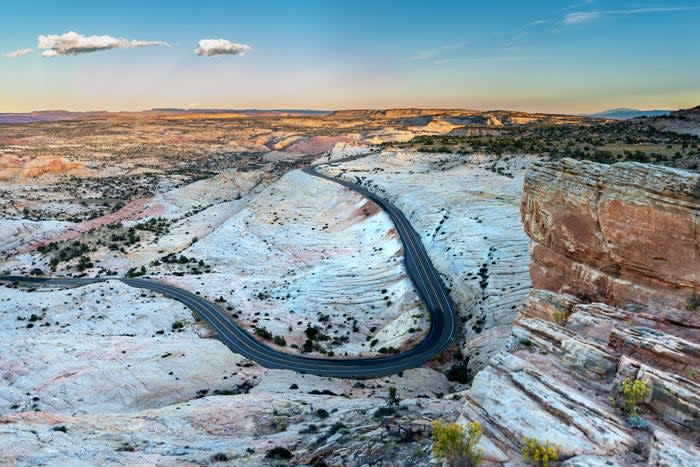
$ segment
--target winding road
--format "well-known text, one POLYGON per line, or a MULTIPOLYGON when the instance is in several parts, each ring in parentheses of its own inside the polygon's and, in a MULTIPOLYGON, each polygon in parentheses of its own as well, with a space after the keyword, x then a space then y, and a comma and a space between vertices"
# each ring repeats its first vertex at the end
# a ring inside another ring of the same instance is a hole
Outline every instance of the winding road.
MULTIPOLYGON (((404 261, 408 274, 426 305, 431 319, 431 327, 425 338, 410 350, 397 354, 377 357, 357 358, 315 358, 289 354, 275 349, 262 342, 232 321, 220 307, 196 294, 166 283, 146 278, 124 278, 118 279, 128 285, 153 291, 179 301, 195 312, 215 329, 219 339, 234 352, 252 360, 266 368, 285 369, 322 376, 346 378, 368 378, 389 375, 411 368, 419 367, 439 354, 452 344, 457 334, 456 314, 442 281, 428 256, 419 236, 401 211, 391 203, 359 185, 319 173, 316 166, 311 166, 303 170, 307 174, 339 184, 364 196, 380 206, 389 216, 395 225, 404 246, 404 261)), ((51 278, 16 276, 0 276, 0 281, 61 285, 82 285, 104 281, 110 278, 51 278)))

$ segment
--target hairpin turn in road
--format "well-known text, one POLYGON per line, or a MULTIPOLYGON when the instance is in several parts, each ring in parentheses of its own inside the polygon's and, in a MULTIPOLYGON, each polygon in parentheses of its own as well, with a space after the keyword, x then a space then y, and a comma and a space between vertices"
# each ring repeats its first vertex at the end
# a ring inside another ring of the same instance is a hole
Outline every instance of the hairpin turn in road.
MULTIPOLYGON (((357 358, 319 358, 288 354, 265 344, 235 323, 220 307, 196 294, 163 282, 146 278, 119 278, 127 285, 150 290, 179 301, 195 312, 215 330, 219 339, 234 352, 252 360, 264 367, 276 369, 285 369, 323 376, 346 378, 366 378, 384 376, 423 365, 450 346, 457 334, 456 315, 443 282, 433 265, 419 237, 402 212, 391 203, 357 184, 325 175, 316 170, 317 166, 311 166, 303 170, 307 174, 339 184, 364 196, 380 206, 392 220, 403 244, 404 260, 408 274, 420 296, 425 303, 430 316, 431 324, 429 332, 423 340, 411 349, 397 354, 377 357, 357 358)), ((11 276, 0 276, 0 281, 21 282, 52 285, 82 285, 104 281, 110 278, 58 278, 11 276)))

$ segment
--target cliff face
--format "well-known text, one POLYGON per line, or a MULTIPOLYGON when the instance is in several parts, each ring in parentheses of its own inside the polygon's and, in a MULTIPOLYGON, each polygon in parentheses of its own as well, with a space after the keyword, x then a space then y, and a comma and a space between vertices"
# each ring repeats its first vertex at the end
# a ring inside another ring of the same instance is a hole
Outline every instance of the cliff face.
POLYGON ((485 430, 481 445, 488 465, 519 465, 524 437, 550 441, 565 466, 642 465, 700 465, 699 437, 700 429, 700 323, 697 305, 687 301, 692 292, 698 292, 698 177, 694 174, 636 163, 602 166, 594 163, 564 160, 554 164, 535 164, 526 176, 522 212, 525 228, 532 241, 531 274, 534 288, 523 303, 513 325, 511 344, 475 377, 471 389, 462 393, 465 404, 460 422, 479 421, 485 430), (651 389, 640 405, 641 424, 622 411, 621 382, 630 378, 640 380, 651 389))
POLYGON ((700 175, 679 170, 636 163, 622 163, 608 166, 566 159, 557 164, 535 164, 525 179, 521 213, 526 231, 531 238, 531 277, 535 288, 563 292, 620 305, 630 303, 673 306, 692 292, 700 290, 700 230, 697 225, 700 209, 700 175))

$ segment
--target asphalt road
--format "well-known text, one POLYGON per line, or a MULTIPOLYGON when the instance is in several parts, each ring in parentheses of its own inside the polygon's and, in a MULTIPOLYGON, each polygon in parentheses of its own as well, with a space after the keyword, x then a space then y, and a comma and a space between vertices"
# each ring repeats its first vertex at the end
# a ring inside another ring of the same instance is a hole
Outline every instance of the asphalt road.
MULTIPOLYGON (((426 337, 412 349, 402 353, 377 357, 359 358, 314 358, 287 354, 265 344, 233 322, 220 307, 196 294, 166 283, 146 278, 124 278, 118 279, 128 285, 157 292, 181 302, 194 311, 204 320, 215 329, 219 339, 234 352, 244 356, 267 368, 284 369, 324 376, 346 378, 368 378, 393 374, 407 369, 421 366, 446 349, 455 339, 457 332, 456 315, 443 283, 429 258, 419 237, 402 212, 390 203, 358 185, 318 173, 314 165, 304 170, 307 174, 337 183, 361 194, 379 205, 391 218, 403 243, 405 265, 410 278, 427 307, 431 321, 431 327, 426 337)), ((17 276, 0 276, 0 281, 22 282, 40 284, 69 285, 82 285, 104 281, 108 278, 48 278, 17 276)))

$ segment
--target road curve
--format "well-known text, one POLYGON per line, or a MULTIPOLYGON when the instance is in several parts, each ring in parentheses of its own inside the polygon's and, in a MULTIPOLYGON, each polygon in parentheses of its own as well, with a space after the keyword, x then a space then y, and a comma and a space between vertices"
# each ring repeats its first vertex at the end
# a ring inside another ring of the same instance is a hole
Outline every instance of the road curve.
MULTIPOLYGON (((395 225, 404 246, 404 261, 408 273, 430 314, 431 326, 427 336, 413 348, 405 352, 386 356, 362 358, 314 358, 284 353, 263 343, 232 321, 221 308, 200 296, 175 286, 148 278, 119 278, 127 285, 150 290, 179 301, 195 312, 215 329, 219 339, 233 351, 250 359, 267 368, 284 369, 323 376, 346 378, 366 378, 384 376, 422 365, 446 349, 453 341, 457 333, 456 315, 443 283, 429 258, 420 238, 401 211, 388 201, 355 184, 319 173, 314 166, 304 169, 305 173, 336 183, 361 194, 379 205, 389 216, 395 225)), ((104 281, 109 278, 48 278, 17 276, 0 276, 0 281, 20 282, 61 285, 82 285, 104 281)))

